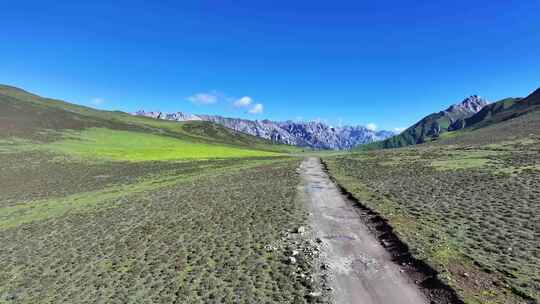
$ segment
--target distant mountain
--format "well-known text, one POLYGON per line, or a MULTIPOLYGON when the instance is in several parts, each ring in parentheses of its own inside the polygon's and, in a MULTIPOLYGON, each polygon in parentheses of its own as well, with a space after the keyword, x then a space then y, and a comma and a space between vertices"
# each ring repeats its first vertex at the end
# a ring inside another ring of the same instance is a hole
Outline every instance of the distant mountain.
POLYGON ((503 112, 508 109, 515 105, 522 98, 507 98, 502 100, 489 104, 485 106, 477 113, 469 117, 464 119, 460 119, 450 126, 449 131, 454 131, 462 129, 467 127, 478 126, 485 123, 489 120, 495 115, 499 113, 503 112))
POLYGON ((533 110, 538 110, 538 107, 540 107, 540 88, 538 88, 525 99, 522 103, 527 106, 533 107, 535 109, 533 110))
POLYGON ((457 130, 450 136, 444 136, 438 141, 442 144, 457 145, 478 145, 495 144, 506 141, 514 141, 520 139, 539 138, 540 134, 540 89, 525 98, 507 98, 484 107, 481 111, 469 118, 465 120, 466 125, 463 129, 457 130))
POLYGON ((404 131, 400 134, 379 142, 368 145, 362 148, 395 148, 422 143, 436 139, 443 133, 458 128, 465 125, 464 121, 477 113, 488 104, 488 101, 476 95, 472 95, 461 102, 453 105, 442 111, 428 115, 418 122, 404 131))
POLYGON ((173 113, 151 112, 139 111, 132 114, 166 120, 183 121, 199 120, 212 122, 223 126, 233 130, 267 139, 280 143, 317 149, 325 149, 342 150, 351 149, 359 145, 385 139, 395 134, 388 131, 373 131, 362 126, 355 126, 333 127, 321 122, 296 122, 290 121, 280 122, 276 122, 268 120, 252 120, 232 118, 210 115, 196 115, 179 112, 173 113))
POLYGON ((480 111, 474 115, 463 120, 458 124, 456 124, 451 127, 451 131, 453 131, 465 128, 479 128, 511 119, 533 111, 540 110, 540 89, 538 89, 525 98, 507 98, 486 106, 480 111))
POLYGON ((157 119, 160 119, 178 121, 201 121, 204 120, 196 115, 189 114, 181 112, 170 113, 156 112, 151 112, 139 111, 133 114, 157 119))

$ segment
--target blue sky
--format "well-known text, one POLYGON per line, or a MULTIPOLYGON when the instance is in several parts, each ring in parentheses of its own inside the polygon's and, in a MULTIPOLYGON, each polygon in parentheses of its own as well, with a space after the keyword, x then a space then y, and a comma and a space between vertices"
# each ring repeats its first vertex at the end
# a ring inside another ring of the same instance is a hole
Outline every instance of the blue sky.
POLYGON ((0 14, 0 83, 15 85, 39 94, 105 109, 180 111, 252 118, 323 120, 331 124, 374 124, 383 129, 406 127, 427 114, 439 110, 472 94, 478 94, 493 101, 510 96, 523 96, 540 86, 540 1, 534 1, 287 1, 217 1, 210 1, 88 1, 12 1, 3 4, 0 14))

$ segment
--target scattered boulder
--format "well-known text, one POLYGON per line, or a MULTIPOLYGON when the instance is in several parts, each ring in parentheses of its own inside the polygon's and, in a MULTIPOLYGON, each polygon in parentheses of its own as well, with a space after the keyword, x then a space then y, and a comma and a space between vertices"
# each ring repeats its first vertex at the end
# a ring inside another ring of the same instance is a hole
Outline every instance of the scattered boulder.
POLYGON ((317 293, 315 290, 314 292, 310 292, 308 295, 309 298, 318 298, 322 296, 322 293, 317 291, 317 293))
POLYGON ((5 301, 13 301, 17 300, 18 297, 17 296, 14 292, 9 292, 5 294, 3 298, 4 298, 5 301))
POLYGON ((266 245, 264 248, 269 252, 275 251, 277 248, 275 246, 271 245, 266 245))

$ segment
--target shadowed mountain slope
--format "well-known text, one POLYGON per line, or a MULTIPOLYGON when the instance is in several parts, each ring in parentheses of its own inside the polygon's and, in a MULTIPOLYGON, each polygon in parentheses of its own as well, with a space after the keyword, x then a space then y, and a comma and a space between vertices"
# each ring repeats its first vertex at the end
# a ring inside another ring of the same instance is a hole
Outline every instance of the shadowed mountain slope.
POLYGON ((517 117, 540 109, 540 89, 538 89, 525 98, 507 98, 486 106, 476 114, 464 120, 464 125, 460 126, 455 126, 452 130, 458 130, 464 128, 478 128, 487 126, 491 124, 497 123, 517 117))
POLYGON ((460 103, 451 106, 445 110, 428 115, 415 124, 404 131, 400 134, 379 142, 377 142, 367 145, 361 146, 360 149, 395 148, 427 142, 437 138, 442 134, 448 131, 452 125, 475 114, 488 104, 486 100, 476 95, 474 95, 467 98, 460 103))

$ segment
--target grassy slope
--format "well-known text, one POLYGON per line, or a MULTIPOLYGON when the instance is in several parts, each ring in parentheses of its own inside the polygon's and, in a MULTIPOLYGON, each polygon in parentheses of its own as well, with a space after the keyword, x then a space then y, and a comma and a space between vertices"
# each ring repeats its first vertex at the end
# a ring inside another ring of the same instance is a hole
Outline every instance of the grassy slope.
POLYGON ((229 158, 263 156, 279 156, 279 153, 234 147, 230 146, 202 143, 178 139, 170 137, 138 132, 114 130, 99 128, 92 128, 70 134, 65 134, 66 139, 43 145, 43 149, 74 155, 85 158, 98 158, 114 160, 140 161, 157 160, 229 158))
POLYGON ((483 108, 478 113, 467 119, 465 119, 465 127, 472 127, 470 126, 478 127, 485 126, 491 123, 494 123, 490 119, 500 113, 507 111, 518 103, 522 98, 507 98, 487 105, 483 108))
POLYGON ((539 190, 540 162, 537 156, 540 151, 540 111, 532 111, 514 118, 480 128, 448 133, 437 142, 400 149, 369 151, 326 158, 332 175, 346 188, 363 202, 386 217, 405 241, 410 245, 417 256, 427 260, 441 271, 441 276, 457 289, 468 303, 517 303, 521 300, 513 294, 522 294, 540 301, 540 244, 535 241, 540 230, 539 190))
MULTIPOLYGON (((507 98, 485 106, 481 111, 469 118, 465 119, 465 130, 477 129, 490 126, 528 114, 540 110, 540 88, 525 98, 507 98)), ((461 134, 457 131, 446 133, 449 123, 448 119, 439 113, 435 113, 428 116, 398 135, 382 141, 361 146, 356 150, 368 150, 393 148, 397 148, 431 141, 433 138, 426 136, 427 128, 434 123, 438 123, 441 127, 442 132, 441 137, 454 137, 461 134)))
POLYGON ((520 98, 508 98, 487 106, 466 121, 466 127, 479 128, 499 123, 533 112, 540 110, 540 89, 538 89, 527 97, 522 99, 520 98))
MULTIPOLYGON (((100 150, 106 154, 110 152, 103 151, 104 144, 113 140, 118 143, 117 148, 109 154, 122 153, 121 148, 125 147, 124 152, 129 154, 134 148, 133 140, 145 139, 141 143, 150 141, 161 146, 155 148, 166 152, 172 148, 176 149, 175 157, 182 158, 183 151, 188 159, 200 155, 201 159, 211 156, 219 157, 242 156, 251 156, 258 154, 253 151, 239 151, 245 149, 260 151, 259 156, 265 156, 272 152, 286 153, 300 151, 295 147, 280 145, 255 137, 237 132, 208 122, 186 122, 182 123, 163 121, 142 117, 138 117, 120 112, 101 111, 56 100, 42 98, 19 89, 6 86, 0 86, 0 138, 24 138, 40 142, 49 142, 56 141, 55 147, 63 151, 73 151, 88 155, 88 151, 81 151, 73 141, 73 137, 77 137, 87 139, 85 143, 81 143, 80 147, 88 148, 90 143, 95 143, 100 147, 96 147, 96 151, 100 150), (100 132, 84 130, 90 128, 101 128, 100 132), (115 130, 107 138, 105 130, 115 130), (67 135, 71 136, 71 140, 61 140, 67 135), (62 144, 66 144, 66 148, 58 147, 62 144), (92 139, 92 135, 99 136, 92 139)), ((163 153, 165 159, 170 159, 174 155, 170 153, 163 153)), ((144 159, 144 156, 136 157, 126 157, 136 159, 144 159)))
MULTIPOLYGON (((433 126, 438 126, 441 134, 447 132, 451 122, 451 118, 449 113, 441 112, 437 112, 429 115, 405 130, 400 134, 382 141, 372 143, 358 147, 357 150, 368 150, 384 148, 396 148, 411 145, 427 142, 432 140, 435 136, 432 132, 433 126)), ((457 117, 453 117, 453 119, 457 119, 457 117)))
POLYGON ((497 144, 501 142, 519 140, 526 138, 532 135, 537 134, 540 129, 540 111, 533 111, 518 116, 514 118, 497 123, 489 124, 487 126, 476 128, 466 128, 462 130, 447 133, 442 136, 438 141, 433 143, 437 145, 462 145, 479 146, 493 144, 497 144))

